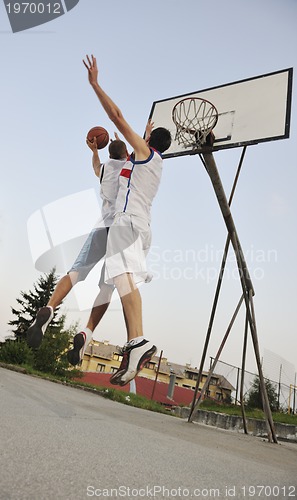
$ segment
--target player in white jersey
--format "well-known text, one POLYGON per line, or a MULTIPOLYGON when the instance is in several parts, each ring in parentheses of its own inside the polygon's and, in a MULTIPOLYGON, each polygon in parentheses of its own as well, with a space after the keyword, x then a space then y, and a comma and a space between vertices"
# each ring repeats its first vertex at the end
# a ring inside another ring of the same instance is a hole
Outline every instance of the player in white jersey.
POLYGON ((105 263, 105 282, 114 284, 117 289, 121 299, 127 330, 127 341, 123 349, 123 357, 120 367, 110 380, 114 384, 124 385, 134 378, 147 361, 154 355, 157 349, 153 343, 144 338, 142 324, 142 310, 141 297, 136 283, 147 278, 145 258, 151 242, 150 217, 150 209, 160 183, 162 170, 162 153, 170 147, 171 141, 171 135, 167 129, 160 127, 152 131, 148 141, 137 135, 126 121, 118 107, 105 92, 98 83, 98 71, 95 57, 91 56, 91 60, 87 55, 87 62, 83 61, 88 71, 89 81, 106 113, 134 150, 133 155, 124 166, 121 172, 119 184, 119 190, 116 202, 116 215, 108 235, 105 263))
MULTIPOLYGON (((27 341, 29 346, 35 348, 39 347, 46 329, 53 317, 55 308, 57 308, 76 283, 85 279, 94 266, 103 258, 106 252, 107 235, 109 227, 112 223, 115 212, 115 203, 119 187, 119 176, 126 161, 128 155, 125 143, 118 138, 116 133, 116 140, 111 141, 109 145, 109 159, 103 165, 100 161, 97 148, 96 139, 92 142, 86 140, 88 145, 93 152, 92 163, 95 175, 99 178, 101 187, 100 194, 102 201, 101 217, 96 226, 91 232, 87 238, 78 256, 70 270, 59 280, 51 297, 47 305, 39 310, 34 321, 27 331, 27 341)), ((100 290, 97 300, 97 304, 104 304, 101 314, 103 315, 107 309, 114 287, 104 284, 103 272, 99 282, 100 290)), ((70 354, 70 363, 77 364, 76 357, 70 354)), ((90 339, 84 339, 87 340, 86 346, 90 339)))
POLYGON ((124 272, 133 274, 135 284, 149 279, 146 267, 146 255, 151 245, 151 231, 150 227, 151 217, 150 210, 161 179, 163 162, 161 154, 150 147, 150 155, 145 161, 136 161, 133 156, 129 157, 120 174, 119 181, 119 189, 115 209, 116 216, 111 228, 111 232, 107 248, 106 259, 105 282, 112 284, 114 278, 124 272))

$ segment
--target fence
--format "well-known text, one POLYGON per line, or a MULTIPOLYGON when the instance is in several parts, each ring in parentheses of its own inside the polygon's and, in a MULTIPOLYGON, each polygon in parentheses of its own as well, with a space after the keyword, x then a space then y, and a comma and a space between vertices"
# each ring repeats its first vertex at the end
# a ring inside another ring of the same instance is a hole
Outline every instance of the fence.
MULTIPOLYGON (((279 408, 293 414, 297 414, 297 396, 296 373, 294 373, 294 367, 287 362, 282 358, 269 351, 264 351, 264 356, 262 359, 262 366, 265 379, 269 380, 277 395, 279 408), (272 380, 268 375, 274 372, 278 371, 278 381, 272 380)), ((214 371, 218 374, 223 375, 234 388, 232 395, 234 402, 240 402, 240 389, 242 369, 235 366, 219 360, 214 371)), ((244 382, 243 387, 244 401, 247 400, 254 381, 259 374, 244 370, 244 382)), ((214 358, 210 356, 210 368, 212 365, 214 358)))

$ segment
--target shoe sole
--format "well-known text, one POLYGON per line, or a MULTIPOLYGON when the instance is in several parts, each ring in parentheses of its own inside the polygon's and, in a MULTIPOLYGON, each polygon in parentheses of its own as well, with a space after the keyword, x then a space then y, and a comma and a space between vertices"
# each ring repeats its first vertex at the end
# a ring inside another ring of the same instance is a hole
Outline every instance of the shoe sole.
POLYGON ((27 330, 27 334, 26 338, 28 346, 32 348, 37 348, 41 345, 43 337, 42 327, 44 326, 44 325, 48 320, 50 316, 47 310, 38 313, 34 324, 27 330))
POLYGON ((146 363, 151 360, 151 359, 157 351, 157 347, 156 346, 152 346, 152 348, 145 352, 138 362, 137 368, 135 374, 131 374, 130 378, 127 380, 118 382, 118 385, 123 386, 127 384, 136 377, 138 373, 142 370, 146 363))
POLYGON ((78 334, 74 336, 73 345, 73 349, 68 351, 67 356, 68 361, 71 365, 76 366, 81 361, 80 352, 84 345, 85 341, 84 337, 82 334, 78 334))
POLYGON ((109 381, 110 381, 111 384, 116 385, 120 385, 120 379, 122 375, 124 375, 125 371, 124 373, 122 369, 121 372, 117 372, 115 376, 114 377, 112 376, 109 381))
POLYGON ((120 367, 116 373, 115 371, 115 374, 111 376, 110 381, 111 384, 115 385, 119 385, 119 381, 122 375, 126 373, 126 368, 122 368, 121 370, 120 367))

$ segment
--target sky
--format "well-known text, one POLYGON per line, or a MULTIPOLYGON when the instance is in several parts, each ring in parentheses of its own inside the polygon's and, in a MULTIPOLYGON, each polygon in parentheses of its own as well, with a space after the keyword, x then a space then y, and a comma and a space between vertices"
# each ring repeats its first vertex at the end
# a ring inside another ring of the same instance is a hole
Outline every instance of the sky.
MULTIPOLYGON (((44 216, 53 241, 65 242, 88 231, 96 220, 100 208, 99 187, 91 165, 91 154, 84 142, 87 131, 95 125, 104 126, 112 136, 115 128, 104 113, 88 82, 82 59, 91 52, 97 57, 100 84, 118 105, 135 131, 142 135, 153 102, 159 100, 292 67, 297 70, 296 0, 235 0, 204 2, 200 0, 151 0, 149 4, 133 0, 102 2, 98 0, 81 0, 71 11, 51 22, 17 33, 12 33, 4 6, 0 5, 1 96, 1 140, 0 159, 1 169, 0 228, 1 275, 0 336, 2 340, 10 333, 8 323, 21 291, 29 291, 44 270, 36 268, 36 262, 46 250, 44 239, 44 216)), ((144 333, 171 362, 199 366, 215 291, 217 275, 226 238, 226 228, 209 179, 198 155, 165 160, 161 185, 152 209, 153 244, 147 261, 154 274, 153 282, 142 287, 144 333)), ((232 205, 233 216, 255 289, 254 302, 261 357, 268 350, 277 355, 273 364, 276 374, 283 359, 287 362, 291 373, 296 372, 297 333, 295 317, 296 285, 296 136, 296 86, 293 79, 293 88, 290 138, 248 147, 232 205)), ((206 359, 215 355, 241 295, 241 288, 231 250, 206 359)), ((96 267, 89 279, 69 295, 62 305, 68 324, 78 321, 78 327, 84 327, 96 292, 100 270, 96 267)), ((115 298, 93 338, 121 345, 125 340, 125 329, 120 302, 115 298)), ((220 359, 235 366, 241 365, 245 312, 241 308, 220 359)), ((215 152, 215 159, 228 198, 241 153, 240 148, 215 152)), ((254 371, 255 359, 252 344, 249 338, 247 368, 254 371)), ((107 159, 107 152, 102 150, 101 159, 107 159)))

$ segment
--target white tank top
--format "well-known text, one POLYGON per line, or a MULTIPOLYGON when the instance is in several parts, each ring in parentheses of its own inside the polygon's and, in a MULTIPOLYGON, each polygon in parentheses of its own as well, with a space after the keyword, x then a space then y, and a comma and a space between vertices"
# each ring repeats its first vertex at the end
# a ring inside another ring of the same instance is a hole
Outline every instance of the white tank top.
POLYGON ((146 160, 140 161, 136 161, 130 157, 122 168, 119 178, 119 189, 115 209, 115 213, 123 212, 150 220, 150 213, 152 202, 158 190, 161 178, 163 161, 160 153, 150 148, 151 152, 150 156, 146 160))
POLYGON ((112 224, 115 213, 115 207, 116 199, 118 194, 119 186, 119 177, 123 167, 126 162, 126 158, 121 160, 113 159, 109 159, 105 164, 101 166, 101 169, 104 169, 101 179, 101 186, 100 195, 102 199, 102 209, 101 209, 104 225, 108 227, 112 224))

